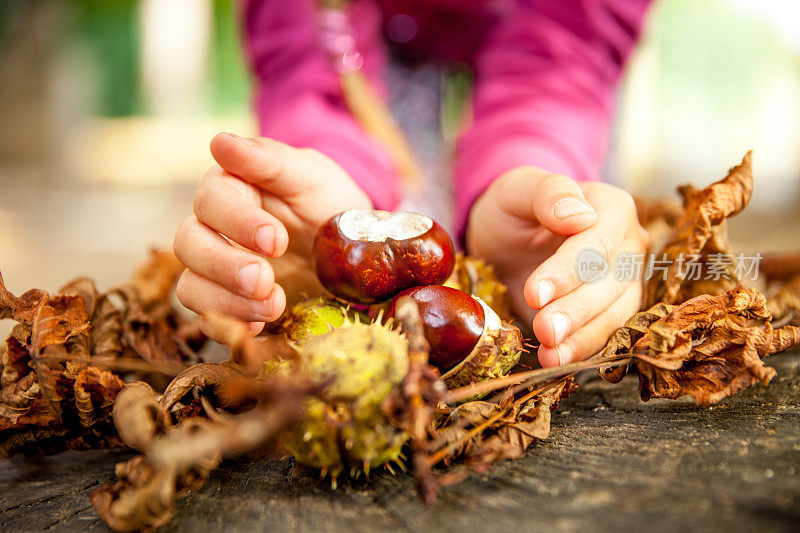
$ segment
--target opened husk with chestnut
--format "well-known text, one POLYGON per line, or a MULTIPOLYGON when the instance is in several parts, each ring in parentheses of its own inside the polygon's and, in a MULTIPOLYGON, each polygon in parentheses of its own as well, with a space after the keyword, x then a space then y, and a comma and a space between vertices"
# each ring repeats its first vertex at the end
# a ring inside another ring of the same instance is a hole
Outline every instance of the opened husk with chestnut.
POLYGON ((446 384, 453 387, 506 374, 518 361, 523 345, 522 336, 518 328, 503 321, 481 296, 498 305, 503 315, 506 288, 495 278, 492 269, 478 260, 456 255, 451 239, 442 227, 427 216, 409 212, 389 212, 377 210, 349 210, 334 216, 319 228, 313 246, 314 269, 322 285, 341 301, 361 305, 379 305, 389 303, 385 316, 392 319, 397 300, 406 296, 417 302, 423 322, 425 335, 431 347, 430 362, 441 370, 446 384), (465 276, 463 272, 480 273, 465 276), (491 293, 481 294, 488 287, 491 293))

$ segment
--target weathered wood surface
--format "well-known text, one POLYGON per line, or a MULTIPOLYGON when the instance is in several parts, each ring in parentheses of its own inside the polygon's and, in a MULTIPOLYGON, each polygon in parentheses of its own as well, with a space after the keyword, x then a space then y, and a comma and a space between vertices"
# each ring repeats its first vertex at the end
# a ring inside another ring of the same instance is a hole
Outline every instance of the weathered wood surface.
MULTIPOLYGON (((484 475, 471 474, 465 481, 443 490, 437 506, 427 508, 418 501, 409 475, 376 474, 368 484, 345 483, 336 492, 304 470, 295 475, 292 461, 229 461, 215 473, 205 487, 180 503, 178 515, 164 531, 236 530, 295 531, 509 531, 644 530, 649 532, 697 530, 751 531, 756 530, 787 531, 800 529, 800 356, 796 352, 771 358, 779 373, 770 387, 756 386, 712 408, 701 409, 688 402, 638 401, 635 380, 627 379, 617 387, 592 379, 569 399, 554 417, 551 438, 534 446, 523 460, 499 464, 484 475)), ((5 530, 41 530, 103 529, 89 502, 89 491, 112 478, 114 462, 129 456, 121 452, 83 452, 32 461, 17 460, 0 462, 0 526, 5 530)))

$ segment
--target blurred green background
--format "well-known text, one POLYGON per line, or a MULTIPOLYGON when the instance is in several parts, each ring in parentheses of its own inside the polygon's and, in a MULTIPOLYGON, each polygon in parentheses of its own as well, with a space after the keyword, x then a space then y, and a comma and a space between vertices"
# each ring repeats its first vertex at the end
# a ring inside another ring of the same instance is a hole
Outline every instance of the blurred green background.
MULTIPOLYGON (((37 285, 52 288, 72 274, 87 273, 110 283, 119 280, 150 243, 168 247, 177 224, 189 211, 194 186, 211 163, 207 142, 218 130, 252 134, 257 131, 250 110, 250 80, 241 51, 235 0, 0 0, 0 266, 12 286, 37 285)), ((797 218, 800 201, 800 2, 793 0, 661 0, 655 3, 643 41, 630 64, 619 95, 619 107, 607 169, 608 180, 647 195, 670 195, 677 184, 688 182, 702 185, 719 178, 750 148, 755 148, 756 191, 747 216, 797 218)), ((769 248, 772 236, 799 240, 783 231, 789 223, 769 222, 777 231, 753 233, 760 249, 769 248)))

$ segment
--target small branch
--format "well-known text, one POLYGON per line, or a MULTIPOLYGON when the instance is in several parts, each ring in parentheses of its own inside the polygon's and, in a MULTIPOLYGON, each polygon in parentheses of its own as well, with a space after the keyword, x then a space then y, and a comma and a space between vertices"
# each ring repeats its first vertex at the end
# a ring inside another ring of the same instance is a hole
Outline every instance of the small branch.
POLYGON ((579 362, 571 363, 555 367, 532 370, 484 381, 473 383, 469 385, 448 391, 445 398, 446 403, 450 404, 459 402, 478 394, 490 392, 517 384, 522 389, 555 378, 583 370, 598 368, 602 366, 620 366, 629 362, 629 356, 615 355, 611 357, 595 357, 579 362))

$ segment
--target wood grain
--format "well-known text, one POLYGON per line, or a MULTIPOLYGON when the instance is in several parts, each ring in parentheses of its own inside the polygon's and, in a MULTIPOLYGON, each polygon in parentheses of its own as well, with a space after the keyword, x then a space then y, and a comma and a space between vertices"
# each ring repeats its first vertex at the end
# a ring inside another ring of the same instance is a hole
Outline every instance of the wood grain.
MULTIPOLYGON (((465 481, 442 490, 437 506, 426 508, 417 498, 411 476, 377 473, 368 483, 344 482, 333 492, 327 482, 318 481, 311 470, 295 469, 292 460, 228 461, 214 474, 205 487, 180 503, 178 515, 164 530, 169 531, 507 531, 594 531, 645 530, 649 532, 687 530, 744 531, 761 530, 796 531, 800 520, 800 354, 792 352, 768 360, 779 371, 770 388, 757 385, 709 409, 698 408, 688 401, 638 401, 635 380, 626 379, 617 387, 591 378, 555 413, 551 438, 534 446, 523 460, 497 465, 485 475, 471 474, 465 481)), ((129 455, 122 452, 70 452, 48 459, 0 461, 0 523, 3 530, 104 530, 89 503, 88 492, 113 477, 114 463, 129 455)))

